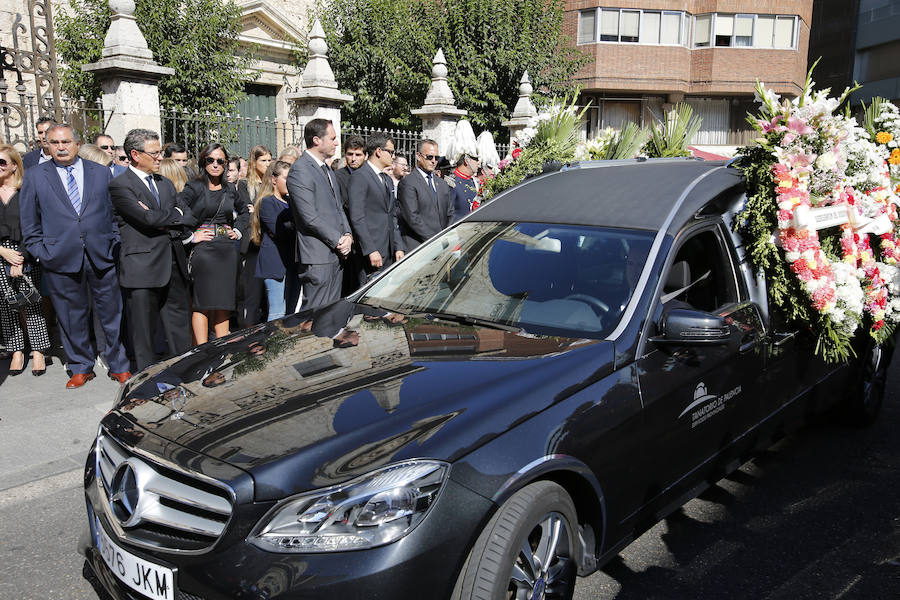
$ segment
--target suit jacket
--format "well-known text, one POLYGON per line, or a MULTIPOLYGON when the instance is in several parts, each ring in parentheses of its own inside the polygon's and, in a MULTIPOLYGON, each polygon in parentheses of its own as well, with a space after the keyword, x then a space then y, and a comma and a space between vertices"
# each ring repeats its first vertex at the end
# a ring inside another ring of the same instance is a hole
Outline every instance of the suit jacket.
POLYGON ((30 168, 39 164, 41 152, 40 148, 34 149, 26 153, 22 157, 23 167, 26 169, 30 168))
POLYGON ((126 167, 121 165, 115 164, 110 164, 109 168, 112 174, 113 178, 117 177, 125 172, 131 170, 126 167))
POLYGON ((394 251, 404 249, 396 219, 396 204, 391 191, 382 178, 378 176, 368 164, 365 165, 353 172, 350 179, 349 202, 349 217, 354 237, 358 243, 365 261, 372 252, 378 251, 385 260, 386 264, 391 262, 394 251))
POLYGON ((453 220, 454 209, 449 187, 442 179, 435 175, 434 180, 437 197, 437 203, 434 198, 434 192, 417 168, 403 178, 398 185, 397 197, 399 206, 399 226, 406 251, 410 251, 449 225, 453 220))
POLYGON ((249 221, 250 213, 246 202, 233 184, 227 182, 223 184, 225 190, 224 195, 220 202, 214 201, 208 189, 207 184, 200 180, 195 179, 188 182, 179 195, 179 199, 189 207, 193 216, 198 224, 208 223, 219 214, 218 219, 222 219, 234 228, 241 232, 242 238, 249 235, 249 221))
POLYGON ((350 233, 351 229, 340 201, 340 184, 330 169, 325 173, 307 151, 292 165, 287 178, 287 184, 294 223, 297 230, 300 261, 304 265, 337 263, 340 259, 336 247, 342 235, 350 233))
POLYGON ((109 192, 111 176, 109 169, 94 162, 79 159, 83 164, 84 178, 80 215, 76 213, 56 169, 56 164, 53 160, 34 166, 26 171, 20 194, 20 217, 24 243, 30 254, 38 258, 44 268, 57 273, 73 273, 81 271, 85 253, 97 268, 105 269, 114 265, 120 236, 115 223, 109 192))
POLYGON ((187 276, 186 255, 181 241, 185 228, 196 226, 196 220, 187 206, 180 200, 172 182, 158 175, 154 175, 154 183, 159 193, 158 204, 146 184, 129 168, 125 173, 112 180, 109 185, 111 200, 114 208, 121 239, 119 262, 119 279, 121 287, 136 288, 148 288, 163 287, 170 283, 173 255, 183 275, 187 276))
POLYGON ((349 190, 351 175, 356 171, 347 166, 345 166, 335 171, 335 175, 341 186, 341 199, 343 208, 347 213, 349 202, 349 190))

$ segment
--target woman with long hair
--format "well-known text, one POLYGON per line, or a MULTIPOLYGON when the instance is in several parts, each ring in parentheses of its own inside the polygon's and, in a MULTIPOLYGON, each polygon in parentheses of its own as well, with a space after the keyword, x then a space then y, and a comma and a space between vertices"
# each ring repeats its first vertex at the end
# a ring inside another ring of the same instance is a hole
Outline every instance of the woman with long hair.
MULTIPOLYGON (((255 276, 257 263, 260 247, 247 236, 240 243, 241 265, 238 286, 238 307, 237 320, 240 327, 248 327, 259 323, 263 315, 262 307, 265 290, 262 281, 255 276)), ((271 150, 262 145, 257 145, 250 149, 248 171, 246 179, 241 180, 238 188, 250 206, 250 213, 254 212, 253 206, 257 198, 262 180, 272 160, 271 150)))
POLYGON ((181 193, 188 181, 187 174, 184 167, 180 166, 173 158, 164 158, 160 163, 160 169, 159 174, 172 182, 177 192, 181 193))
POLYGON ((210 322, 218 339, 229 333, 229 313, 235 309, 235 283, 237 274, 238 254, 234 240, 240 239, 247 228, 249 216, 248 207, 240 198, 234 185, 229 183, 226 178, 228 156, 225 148, 219 143, 210 143, 200 153, 198 163, 201 168, 197 178, 188 182, 180 194, 200 224, 194 232, 191 240, 193 245, 189 259, 189 268, 193 282, 192 313, 192 327, 195 344, 207 342, 210 322))
POLYGON ((43 375, 46 369, 46 356, 50 351, 50 342, 46 322, 39 302, 27 304, 24 308, 26 328, 23 333, 20 318, 20 308, 6 304, 5 298, 17 292, 24 292, 32 288, 40 289, 41 270, 39 264, 25 249, 20 225, 18 193, 22 183, 24 170, 20 154, 10 145, 2 144, 0 148, 0 321, 7 350, 13 353, 8 375, 15 376, 24 372, 25 360, 25 331, 32 353, 32 374, 36 376, 43 375))
POLYGON ((296 244, 296 234, 289 205, 286 180, 291 164, 281 161, 276 161, 271 164, 261 183, 255 203, 255 209, 251 217, 251 238, 260 248, 255 274, 257 278, 264 280, 268 301, 268 321, 283 317, 287 313, 293 313, 299 300, 300 288, 295 250, 296 244))

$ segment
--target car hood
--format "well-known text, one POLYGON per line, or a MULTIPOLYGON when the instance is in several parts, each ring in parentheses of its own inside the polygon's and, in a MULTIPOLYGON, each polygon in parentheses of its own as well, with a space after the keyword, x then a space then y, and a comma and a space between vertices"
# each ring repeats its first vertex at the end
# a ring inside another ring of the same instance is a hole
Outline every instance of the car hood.
POLYGON ((458 324, 442 320, 414 319, 341 300, 327 307, 247 329, 146 369, 128 383, 114 409, 123 417, 162 438, 252 474, 256 500, 268 500, 339 483, 386 464, 413 457, 427 457, 453 461, 533 415, 612 371, 614 344, 605 341, 545 336, 458 324))

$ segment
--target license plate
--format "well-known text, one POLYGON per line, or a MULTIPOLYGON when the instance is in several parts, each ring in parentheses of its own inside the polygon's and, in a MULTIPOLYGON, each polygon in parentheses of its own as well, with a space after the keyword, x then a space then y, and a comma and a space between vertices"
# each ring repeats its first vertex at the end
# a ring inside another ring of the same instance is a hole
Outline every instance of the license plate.
POLYGON ((170 569, 154 564, 132 554, 121 548, 112 541, 97 520, 95 527, 98 534, 97 538, 98 548, 104 561, 113 573, 120 581, 136 591, 154 600, 174 600, 175 596, 174 587, 174 572, 170 569))

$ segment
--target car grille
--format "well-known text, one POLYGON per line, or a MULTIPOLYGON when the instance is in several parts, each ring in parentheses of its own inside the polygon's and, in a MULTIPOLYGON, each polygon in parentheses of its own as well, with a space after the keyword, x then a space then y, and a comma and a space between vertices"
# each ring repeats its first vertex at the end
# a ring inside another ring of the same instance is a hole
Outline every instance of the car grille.
POLYGON ((107 515, 122 537, 137 545, 156 549, 186 552, 201 552, 212 547, 224 531, 232 512, 232 493, 226 487, 193 473, 152 461, 128 449, 101 430, 97 438, 96 451, 97 483, 106 502, 107 515))

